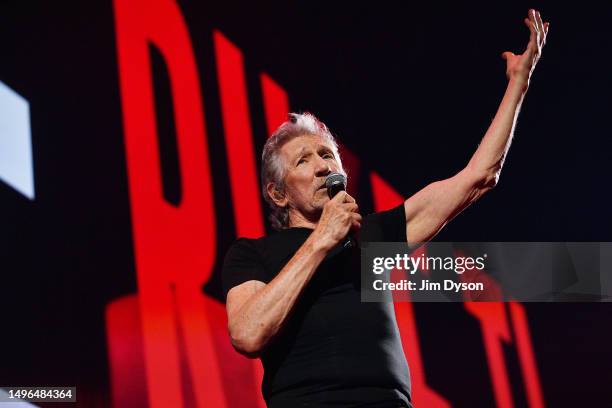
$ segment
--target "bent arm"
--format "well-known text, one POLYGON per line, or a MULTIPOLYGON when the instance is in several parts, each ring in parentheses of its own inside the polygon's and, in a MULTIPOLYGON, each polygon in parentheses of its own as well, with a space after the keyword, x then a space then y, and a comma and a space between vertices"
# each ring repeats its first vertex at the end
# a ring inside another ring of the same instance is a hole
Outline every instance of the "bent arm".
POLYGON ((230 338, 235 349, 248 357, 257 357, 282 328, 303 291, 327 253, 346 237, 350 229, 359 229, 362 218, 354 199, 345 192, 340 192, 325 204, 322 213, 315 229, 276 277, 266 284, 260 281, 251 280, 232 288, 228 293, 226 305, 230 338))
POLYGON ((527 90, 527 79, 518 78, 511 78, 496 114, 482 141, 466 167, 451 178, 435 182, 427 186, 406 200, 404 204, 407 222, 407 235, 410 245, 414 246, 431 239, 453 218, 497 184, 503 164, 511 143, 518 114, 525 94, 527 90))
POLYGON ((267 284, 260 281, 251 280, 234 287, 228 292, 226 306, 228 317, 228 328, 232 344, 237 351, 246 356, 252 358, 257 357, 274 336, 279 332, 304 289, 325 256, 327 251, 318 245, 313 233, 305 242, 278 275, 267 284))

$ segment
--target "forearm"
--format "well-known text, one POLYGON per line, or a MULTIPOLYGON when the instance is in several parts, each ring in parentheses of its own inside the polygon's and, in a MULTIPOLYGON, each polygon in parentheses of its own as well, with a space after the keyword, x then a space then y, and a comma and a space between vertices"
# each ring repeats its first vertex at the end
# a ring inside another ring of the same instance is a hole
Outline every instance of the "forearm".
POLYGON ((428 241, 435 236, 443 226, 464 209, 496 185, 505 157, 509 149, 518 113, 527 88, 527 82, 516 79, 511 79, 495 116, 482 141, 466 167, 461 171, 451 178, 432 183, 409 198, 405 202, 405 206, 407 225, 407 235, 414 245, 428 241))
POLYGON ((313 233, 299 249, 277 276, 242 305, 235 317, 230 323, 230 333, 233 343, 246 354, 257 355, 274 337, 286 322, 301 294, 328 251, 319 245, 313 233))
POLYGON ((519 111, 528 86, 528 80, 520 78, 511 78, 499 107, 492 122, 475 153, 468 164, 467 168, 483 178, 487 184, 495 185, 500 173, 506 156, 510 147, 519 111))

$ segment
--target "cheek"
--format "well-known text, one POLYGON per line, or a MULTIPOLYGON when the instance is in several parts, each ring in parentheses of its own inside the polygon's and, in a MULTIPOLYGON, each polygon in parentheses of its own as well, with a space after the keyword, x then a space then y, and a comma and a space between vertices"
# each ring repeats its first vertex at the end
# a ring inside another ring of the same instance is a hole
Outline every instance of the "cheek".
POLYGON ((314 195, 310 185, 306 183, 300 184, 302 185, 294 184, 291 189, 287 188, 289 202, 295 207, 309 207, 313 206, 317 207, 324 202, 323 201, 327 199, 327 195, 326 190, 317 191, 314 195))
POLYGON ((293 191, 298 193, 302 192, 302 195, 309 190, 312 186, 312 178, 306 168, 299 170, 301 171, 296 171, 292 176, 289 183, 292 187, 293 191))
POLYGON ((305 191, 303 187, 299 182, 295 182, 291 184, 291 187, 287 186, 286 187, 286 193, 287 191, 289 201, 295 203, 299 202, 303 202, 306 196, 306 189, 305 191))

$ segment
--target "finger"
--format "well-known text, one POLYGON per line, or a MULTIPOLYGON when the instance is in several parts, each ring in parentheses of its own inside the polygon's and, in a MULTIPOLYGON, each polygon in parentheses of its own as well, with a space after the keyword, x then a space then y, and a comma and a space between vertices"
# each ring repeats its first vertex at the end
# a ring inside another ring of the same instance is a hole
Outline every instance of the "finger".
POLYGON ((355 203, 342 203, 341 206, 347 210, 351 212, 358 212, 359 209, 357 204, 355 203))
POLYGON ((345 197, 344 202, 356 203, 354 202, 356 202, 354 198, 347 193, 345 191, 345 197))
POLYGON ((530 23, 533 28, 532 34, 530 37, 530 41, 534 41, 534 45, 538 45, 539 47, 539 42, 541 35, 541 30, 538 24, 538 15, 536 10, 532 8, 529 12, 529 17, 530 23), (534 33, 535 31, 535 35, 533 35, 534 33))
POLYGON ((540 12, 536 10, 535 15, 536 13, 536 22, 538 30, 540 33, 544 33, 544 26, 543 21, 541 17, 540 12))
POLYGON ((537 23, 537 12, 535 9, 531 9, 529 12, 529 19, 534 26, 536 31, 539 31, 539 27, 537 23))
POLYGON ((537 40, 537 32, 535 27, 534 24, 531 19, 527 18, 525 18, 524 21, 525 25, 529 28, 530 32, 530 42, 534 42, 534 44, 537 40))
POLYGON ((539 10, 537 13, 537 22, 539 26, 539 42, 538 44, 540 48, 545 45, 546 37, 546 28, 543 20, 541 16, 539 10))
POLYGON ((527 52, 534 52, 537 48, 537 32, 533 23, 529 18, 525 18, 524 21, 530 31, 530 37, 526 49, 527 52))
POLYGON ((330 200, 336 203, 344 203, 346 199, 347 196, 350 197, 346 191, 342 191, 344 190, 340 191, 330 200))
POLYGON ((508 60, 508 58, 515 56, 515 54, 511 52, 507 51, 505 52, 503 52, 501 56, 504 60, 508 60))
POLYGON ((539 54, 543 41, 544 37, 543 26, 541 19, 540 12, 534 9, 533 10, 531 14, 532 14, 532 22, 535 27, 536 33, 536 43, 537 47, 536 49, 536 53, 539 54))
POLYGON ((351 228, 353 229, 357 229, 361 228, 361 221, 363 220, 354 218, 352 219, 351 220, 351 228))
POLYGON ((360 222, 362 221, 363 217, 358 213, 351 213, 351 215, 352 219, 357 221, 360 222))
POLYGON ((538 13, 539 19, 538 19, 540 26, 540 31, 543 37, 545 34, 546 30, 545 23, 541 16, 540 15, 538 11, 538 13))

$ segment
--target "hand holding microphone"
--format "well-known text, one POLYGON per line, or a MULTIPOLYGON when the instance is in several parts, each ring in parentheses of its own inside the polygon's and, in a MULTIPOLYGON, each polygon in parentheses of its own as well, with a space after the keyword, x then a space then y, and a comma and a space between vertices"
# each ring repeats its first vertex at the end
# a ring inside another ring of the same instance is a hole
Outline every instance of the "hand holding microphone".
POLYGON ((323 211, 315 232, 320 240, 320 242, 328 251, 339 243, 345 241, 344 246, 348 247, 356 245, 354 239, 350 237, 349 232, 352 230, 358 230, 361 226, 362 217, 358 212, 358 207, 354 199, 346 191, 346 177, 338 173, 331 173, 326 180, 326 186, 330 201, 325 204, 323 211))

